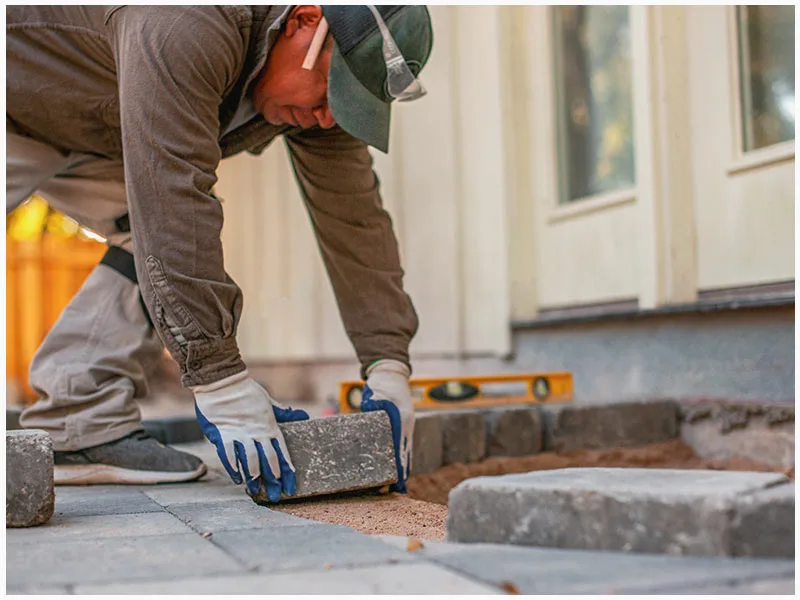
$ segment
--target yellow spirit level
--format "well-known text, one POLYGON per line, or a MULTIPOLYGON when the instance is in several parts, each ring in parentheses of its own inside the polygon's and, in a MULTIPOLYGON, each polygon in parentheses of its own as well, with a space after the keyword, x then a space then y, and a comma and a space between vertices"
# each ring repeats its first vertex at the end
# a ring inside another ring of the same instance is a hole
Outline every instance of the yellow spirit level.
MULTIPOLYGON (((415 408, 419 410, 431 409, 470 408, 503 404, 544 403, 572 401, 573 393, 573 380, 570 372, 550 373, 503 374, 483 376, 461 376, 453 378, 411 378, 410 383, 412 398, 415 408)), ((349 381, 340 383, 340 410, 343 414, 359 412, 364 383, 363 381, 349 381)))

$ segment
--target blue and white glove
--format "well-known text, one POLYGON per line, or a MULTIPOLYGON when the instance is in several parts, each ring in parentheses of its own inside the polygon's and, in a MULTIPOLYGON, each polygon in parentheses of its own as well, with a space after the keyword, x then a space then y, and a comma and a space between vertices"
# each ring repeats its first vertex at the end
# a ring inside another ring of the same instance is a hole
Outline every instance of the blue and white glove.
POLYGON ((246 370, 214 383, 190 388, 195 398, 196 416, 206 438, 216 446, 219 459, 232 480, 238 485, 245 482, 248 494, 255 497, 262 488, 271 502, 279 502, 282 493, 291 496, 296 492, 295 470, 277 423, 309 419, 305 411, 285 408, 277 404, 263 387, 250 377, 246 370))
POLYGON ((366 371, 367 377, 360 408, 363 413, 382 409, 388 414, 391 425, 395 452, 395 458, 398 474, 398 482, 391 486, 392 491, 406 493, 406 481, 409 475, 411 460, 415 416, 409 384, 410 370, 406 364, 392 359, 385 359, 374 362, 366 371))

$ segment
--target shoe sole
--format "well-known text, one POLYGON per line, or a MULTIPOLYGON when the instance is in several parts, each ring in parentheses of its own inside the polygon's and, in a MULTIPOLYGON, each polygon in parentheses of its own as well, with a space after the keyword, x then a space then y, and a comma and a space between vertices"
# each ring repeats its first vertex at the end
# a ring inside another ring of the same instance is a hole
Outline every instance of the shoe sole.
POLYGON ((55 465, 54 470, 54 485, 81 485, 104 484, 144 484, 173 483, 191 481, 199 478, 207 472, 207 465, 201 464, 195 471, 173 472, 137 470, 101 464, 93 464, 89 465, 55 465))

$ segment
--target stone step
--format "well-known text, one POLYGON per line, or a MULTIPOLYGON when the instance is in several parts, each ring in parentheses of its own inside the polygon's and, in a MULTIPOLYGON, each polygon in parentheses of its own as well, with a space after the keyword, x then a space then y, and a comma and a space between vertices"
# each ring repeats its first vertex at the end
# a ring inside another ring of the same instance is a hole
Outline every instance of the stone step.
MULTIPOLYGON (((280 424, 297 476, 297 494, 292 498, 298 498, 380 487, 397 481, 397 471, 395 462, 390 422, 384 411, 369 412, 280 424)), ((269 503, 263 491, 254 499, 259 503, 269 503)))
POLYGON ((55 498, 54 491, 53 458, 53 446, 51 438, 46 432, 39 430, 6 431, 6 491, 7 527, 30 527, 47 523, 53 514, 55 498))
POLYGON ((771 473, 657 469, 571 468, 495 477, 479 477, 461 483, 450 494, 447 534, 448 541, 498 543, 593 550, 608 550, 680 555, 789 557, 794 555, 794 486, 784 475, 771 473))

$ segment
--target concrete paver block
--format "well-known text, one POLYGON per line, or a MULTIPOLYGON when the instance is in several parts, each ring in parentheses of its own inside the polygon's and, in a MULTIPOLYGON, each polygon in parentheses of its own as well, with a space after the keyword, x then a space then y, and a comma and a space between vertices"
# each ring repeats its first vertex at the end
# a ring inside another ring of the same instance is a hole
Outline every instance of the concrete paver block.
POLYGON ((235 485, 225 473, 224 477, 215 473, 210 481, 207 475, 203 481, 196 483, 160 484, 144 491, 145 495, 163 507, 168 507, 174 504, 203 503, 227 500, 234 501, 248 498, 243 485, 235 485))
POLYGON ((730 534, 733 555, 760 557, 766 556, 783 557, 793 557, 795 553, 795 496, 793 483, 788 483, 737 497, 736 509, 733 515, 730 534))
POLYGON ((757 559, 745 558, 672 556, 527 547, 492 544, 461 544, 445 543, 427 546, 418 552, 423 558, 490 585, 498 585, 504 581, 515 584, 522 594, 571 594, 580 595, 618 593, 647 593, 643 590, 656 590, 664 595, 677 590, 684 592, 724 583, 728 585, 752 583, 793 577, 794 561, 785 559, 757 559))
POLYGON ((7 544, 39 542, 44 544, 68 540, 93 539, 115 537, 135 537, 155 535, 189 534, 193 531, 176 517, 164 512, 151 512, 138 514, 71 517, 54 516, 45 528, 16 529, 7 531, 7 544))
POLYGON ((584 405, 544 406, 544 451, 553 451, 637 446, 667 441, 678 437, 678 404, 670 400, 663 401, 619 403, 607 405, 584 405))
POLYGON ((403 551, 344 526, 321 524, 285 527, 273 531, 258 529, 219 532, 213 535, 213 542, 247 566, 267 569, 271 572, 321 570, 359 566, 372 566, 392 560, 407 562, 416 560, 414 554, 403 551))
MULTIPOLYGON (((480 477, 463 482, 451 492, 447 525, 448 541, 489 542, 551 547, 675 554, 708 555, 734 555, 743 544, 732 544, 731 535, 736 532, 749 541, 754 526, 737 521, 743 497, 789 481, 782 474, 767 473, 646 469, 571 468, 495 477, 480 477)), ((751 511, 753 519, 770 519, 784 512, 762 511, 758 517, 751 511)), ((762 526, 779 535, 780 525, 764 522, 762 526)), ((748 546, 751 553, 767 551, 760 544, 748 546)))
POLYGON ((150 513, 163 511, 162 507, 138 490, 126 490, 124 485, 117 491, 98 492, 95 496, 91 493, 94 486, 86 486, 85 493, 75 494, 69 493, 63 497, 60 489, 56 490, 55 514, 64 517, 78 517, 104 515, 116 515, 150 513))
POLYGON ((540 452, 542 448, 542 422, 541 413, 535 408, 513 408, 494 410, 486 413, 487 437, 486 453, 488 457, 514 457, 531 455, 540 452))
POLYGON ((483 460, 486 455, 486 430, 484 414, 478 411, 454 411, 440 413, 443 432, 443 464, 448 465, 458 463, 467 464, 483 460))
POLYGON ((443 448, 444 444, 441 417, 437 414, 417 413, 414 431, 411 474, 416 475, 430 473, 435 471, 443 465, 443 448))
MULTIPOLYGON (((345 491, 378 487, 396 482, 397 477, 390 423, 385 411, 378 411, 280 424, 297 476, 297 492, 293 499, 345 491)), ((262 503, 269 502, 263 489, 255 501, 262 503)))
POLYGON ((66 585, 166 579, 242 573, 244 569, 239 562, 195 532, 183 535, 163 535, 136 537, 117 537, 89 540, 62 541, 44 544, 38 542, 14 544, 13 550, 7 553, 7 587, 12 588, 22 587, 35 581, 40 585, 66 585))
POLYGON ((387 594, 398 595, 417 594, 492 594, 498 591, 436 566, 428 564, 399 564, 349 569, 336 569, 272 575, 266 574, 257 574, 163 582, 146 582, 121 585, 93 586, 79 586, 75 592, 79 594, 135 594, 148 595, 171 594, 259 594, 281 595, 300 594, 318 595, 387 594))
POLYGON ((6 496, 7 527, 29 527, 45 524, 51 517, 54 510, 53 446, 51 438, 46 432, 39 430, 6 431, 6 496))
POLYGON ((168 508, 169 512, 194 530, 201 533, 227 531, 246 529, 254 529, 316 524, 315 521, 300 518, 255 504, 243 494, 240 499, 211 502, 179 504, 171 504, 168 508))

